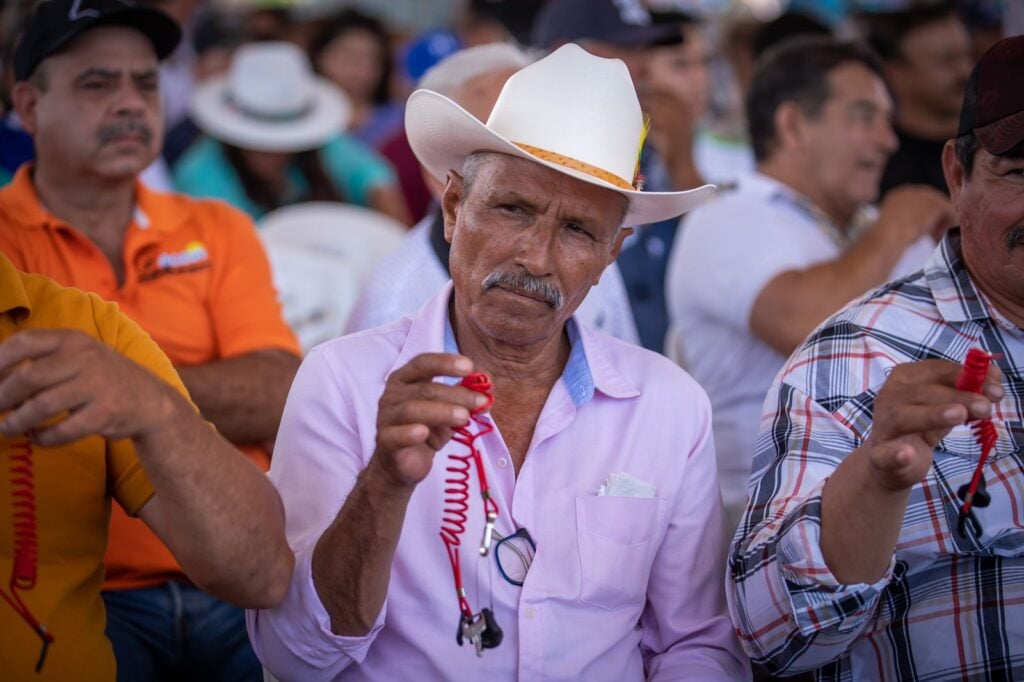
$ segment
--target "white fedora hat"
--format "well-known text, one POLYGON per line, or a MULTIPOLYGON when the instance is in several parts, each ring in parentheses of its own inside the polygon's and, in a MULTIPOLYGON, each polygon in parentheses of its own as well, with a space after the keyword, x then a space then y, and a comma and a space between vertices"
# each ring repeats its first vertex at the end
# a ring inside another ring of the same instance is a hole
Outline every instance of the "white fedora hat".
POLYGON ((713 184, 681 192, 641 192, 637 187, 636 174, 644 126, 643 115, 628 70, 620 60, 595 57, 575 44, 566 44, 546 57, 518 71, 506 83, 485 125, 450 99, 432 91, 418 90, 411 95, 407 104, 405 122, 409 143, 423 167, 437 179, 444 181, 449 170, 461 171, 466 156, 479 151, 499 152, 533 161, 591 184, 620 192, 630 202, 622 224, 640 225, 672 218, 689 210, 714 193, 713 184))
POLYGON ((346 97, 331 83, 314 75, 306 55, 294 44, 282 42, 258 42, 241 46, 233 58, 229 73, 199 86, 191 101, 190 111, 196 125, 211 137, 241 148, 259 151, 292 152, 317 148, 344 129, 350 117, 351 107, 346 97))

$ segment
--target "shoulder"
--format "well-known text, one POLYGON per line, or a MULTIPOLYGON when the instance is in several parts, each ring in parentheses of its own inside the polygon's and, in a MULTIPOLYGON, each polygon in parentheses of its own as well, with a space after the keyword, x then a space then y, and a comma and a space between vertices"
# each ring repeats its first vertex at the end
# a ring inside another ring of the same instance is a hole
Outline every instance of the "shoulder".
POLYGON ((153 208, 150 218, 155 221, 168 221, 174 223, 183 223, 190 220, 202 233, 204 237, 210 241, 231 243, 240 238, 257 238, 255 224, 249 215, 221 199, 199 198, 176 192, 163 192, 148 190, 150 204, 153 208))
POLYGON ((682 407, 710 412, 710 404, 705 391, 691 375, 663 355, 595 330, 588 329, 583 332, 592 373, 608 378, 615 385, 629 386, 635 388, 644 403, 655 402, 670 410, 682 407))
POLYGON ((336 338, 317 345, 308 354, 304 364, 308 363, 326 366, 337 382, 342 385, 352 382, 372 382, 376 380, 383 382, 392 369, 406 342, 412 322, 411 318, 404 318, 387 324, 336 338))
POLYGON ((895 365, 935 357, 944 357, 942 349, 930 345, 924 340, 931 338, 937 326, 946 324, 936 306, 935 300, 924 273, 919 271, 874 289, 836 313, 819 326, 790 358, 779 376, 782 381, 827 406, 880 387, 895 365))

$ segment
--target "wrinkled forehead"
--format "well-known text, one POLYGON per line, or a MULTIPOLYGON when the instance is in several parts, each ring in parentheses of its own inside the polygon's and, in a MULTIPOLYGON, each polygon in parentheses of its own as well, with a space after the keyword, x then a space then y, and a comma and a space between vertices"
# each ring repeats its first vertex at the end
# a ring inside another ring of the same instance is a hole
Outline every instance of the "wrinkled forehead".
POLYGON ((512 195, 530 201, 540 207, 556 202, 572 213, 595 221, 612 222, 618 227, 628 207, 628 199, 616 191, 594 185, 531 160, 494 152, 476 155, 477 173, 471 191, 488 196, 512 195))

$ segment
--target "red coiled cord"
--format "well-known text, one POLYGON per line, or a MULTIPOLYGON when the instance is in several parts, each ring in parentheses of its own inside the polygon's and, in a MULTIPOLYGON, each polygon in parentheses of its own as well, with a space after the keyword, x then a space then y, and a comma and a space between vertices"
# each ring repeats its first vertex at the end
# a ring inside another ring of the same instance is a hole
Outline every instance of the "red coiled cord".
MULTIPOLYGON (((980 537, 982 533, 980 524, 972 513, 973 506, 982 507, 989 505, 990 499, 985 489, 983 470, 991 451, 995 446, 998 436, 990 417, 971 422, 971 428, 981 449, 979 460, 969 484, 960 488, 958 495, 963 501, 958 517, 958 531, 961 536, 966 536, 966 526, 969 522, 976 537, 980 537)), ((964 366, 955 386, 958 390, 980 394, 984 381, 987 376, 989 364, 993 356, 979 348, 972 348, 965 359, 964 366)))
POLYGON ((35 670, 39 672, 43 666, 49 645, 54 641, 54 637, 35 618, 15 590, 29 590, 34 588, 37 579, 38 551, 37 523, 33 466, 33 451, 31 443, 26 440, 13 443, 9 452, 13 526, 14 557, 9 585, 10 595, 0 590, 0 594, 41 638, 42 646, 35 670))
POLYGON ((449 557, 460 611, 464 618, 471 619, 474 614, 467 599, 463 582, 458 548, 465 530, 469 505, 469 473, 471 460, 475 466, 486 516, 492 524, 500 511, 490 494, 481 455, 475 444, 476 439, 493 431, 493 427, 478 416, 488 410, 493 403, 492 385, 486 374, 476 373, 463 378, 461 385, 485 395, 489 401, 483 406, 471 411, 471 421, 478 426, 476 433, 471 432, 468 424, 454 428, 453 440, 467 447, 470 451, 464 454, 448 453, 450 463, 445 469, 450 475, 445 480, 445 500, 440 535, 449 557))

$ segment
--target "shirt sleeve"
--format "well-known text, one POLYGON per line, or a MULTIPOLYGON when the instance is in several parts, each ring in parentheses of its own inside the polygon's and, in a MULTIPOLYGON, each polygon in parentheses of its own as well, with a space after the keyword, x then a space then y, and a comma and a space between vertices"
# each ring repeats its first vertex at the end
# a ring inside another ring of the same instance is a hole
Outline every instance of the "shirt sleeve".
POLYGON ((801 246, 807 237, 799 228, 799 221, 786 215, 783 208, 739 199, 732 201, 726 198, 697 211, 682 223, 682 238, 678 246, 678 256, 672 266, 670 281, 680 281, 675 296, 689 299, 688 305, 702 309, 711 316, 722 319, 738 330, 749 331, 749 322, 753 307, 759 295, 771 280, 786 271, 805 268, 813 261, 801 246), (722 292, 728 292, 728 305, 722 305, 722 292))
POLYGON ((211 317, 215 326, 220 357, 229 358, 260 350, 279 349, 298 355, 300 351, 298 343, 292 331, 284 320, 281 305, 274 287, 268 258, 251 220, 239 211, 219 202, 205 205, 211 214, 204 216, 211 226, 207 233, 217 246, 217 252, 213 256, 215 269, 211 295, 211 317))
POLYGON ((648 680, 700 679, 736 682, 751 679, 750 666, 740 647, 728 616, 722 579, 725 569, 727 537, 716 471, 714 442, 711 433, 711 409, 702 392, 699 400, 691 397, 685 403, 697 412, 698 434, 687 454, 683 483, 674 502, 667 532, 655 558, 648 586, 646 607, 641 618, 644 634, 642 643, 648 680))
POLYGON ((346 201, 368 207, 372 191, 379 187, 396 183, 395 175, 390 165, 385 159, 350 136, 340 135, 331 140, 323 147, 321 152, 324 165, 331 178, 342 191, 346 201))
POLYGON ((831 412, 779 378, 768 395, 775 399, 775 414, 767 414, 761 423, 767 425, 758 440, 747 510, 731 546, 727 594, 733 619, 748 654, 775 674, 788 674, 816 669, 836 659, 848 649, 875 612, 881 593, 892 578, 894 559, 880 580, 872 584, 840 584, 827 567, 820 548, 821 496, 825 483, 844 458, 860 446, 860 439, 831 412))
MULTIPOLYGON (((90 294, 97 328, 100 332, 101 340, 111 346, 121 355, 150 371, 188 400, 188 394, 172 364, 155 342, 137 324, 121 313, 117 305, 90 294)), ((108 486, 113 497, 129 515, 135 516, 154 494, 154 490, 139 460, 133 443, 127 439, 107 442, 108 486)))
POLYGON ((262 662, 274 675, 283 680, 331 680, 352 663, 362 661, 385 623, 386 604, 369 633, 362 637, 340 637, 331 632, 329 616, 316 591, 311 572, 313 550, 321 535, 335 519, 364 465, 362 444, 356 426, 356 416, 324 351, 329 345, 316 348, 307 356, 297 374, 286 404, 275 448, 270 477, 280 493, 285 509, 287 538, 297 560, 289 589, 282 603, 273 609, 247 611, 247 626, 254 649, 262 662))

